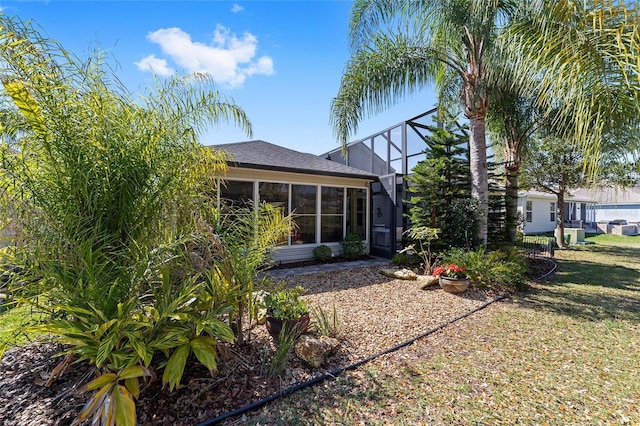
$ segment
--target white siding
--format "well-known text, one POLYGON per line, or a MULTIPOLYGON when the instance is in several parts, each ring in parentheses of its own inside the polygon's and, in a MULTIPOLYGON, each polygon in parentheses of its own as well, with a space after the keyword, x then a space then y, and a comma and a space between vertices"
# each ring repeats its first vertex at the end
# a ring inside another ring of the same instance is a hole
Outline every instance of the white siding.
POLYGON ((523 220, 525 217, 525 208, 527 200, 532 202, 532 222, 523 221, 523 226, 525 234, 533 234, 549 232, 554 230, 556 225, 555 221, 551 221, 550 208, 551 203, 555 202, 555 198, 523 196, 519 198, 518 202, 519 210, 522 214, 523 220))

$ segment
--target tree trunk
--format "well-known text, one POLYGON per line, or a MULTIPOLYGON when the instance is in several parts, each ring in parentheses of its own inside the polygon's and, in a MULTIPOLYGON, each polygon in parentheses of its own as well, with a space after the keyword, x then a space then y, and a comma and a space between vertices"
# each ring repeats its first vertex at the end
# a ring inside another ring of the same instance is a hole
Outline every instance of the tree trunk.
POLYGON ((518 174, 521 167, 520 143, 518 139, 514 138, 507 138, 505 152, 505 170, 506 174, 505 189, 505 222, 506 234, 508 241, 515 243, 517 238, 518 212, 518 174))
POLYGON ((505 193, 505 222, 506 234, 508 241, 515 243, 517 238, 518 212, 518 172, 513 172, 507 168, 506 172, 505 193))
POLYGON ((486 150, 486 138, 485 117, 485 113, 479 113, 472 116, 468 117, 470 122, 470 150, 471 192, 472 197, 478 201, 480 220, 477 238, 482 246, 487 246, 488 214, 488 180, 486 150))
POLYGON ((561 188, 558 193, 556 193, 557 198, 556 213, 556 222, 555 236, 559 247, 565 247, 564 234, 564 222, 563 218, 564 214, 564 206, 565 202, 564 199, 565 191, 561 188))

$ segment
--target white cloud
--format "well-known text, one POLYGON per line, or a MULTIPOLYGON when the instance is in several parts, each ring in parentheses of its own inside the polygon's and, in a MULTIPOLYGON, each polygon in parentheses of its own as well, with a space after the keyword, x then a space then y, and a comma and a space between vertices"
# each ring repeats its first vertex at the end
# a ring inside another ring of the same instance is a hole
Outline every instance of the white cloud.
POLYGON ((234 13, 238 13, 244 10, 244 7, 236 3, 234 3, 231 9, 231 12, 234 13))
POLYGON ((173 68, 169 67, 166 60, 158 58, 154 55, 150 55, 145 57, 141 60, 135 63, 139 70, 144 71, 153 71, 156 75, 166 77, 175 74, 175 70, 173 68))
MULTIPOLYGON (((161 47, 163 53, 179 66, 190 73, 203 72, 210 74, 215 82, 234 87, 241 86, 248 77, 258 74, 265 75, 271 75, 274 71, 272 58, 265 56, 256 58, 256 54, 258 42, 256 37, 247 32, 240 39, 227 28, 221 25, 217 25, 210 44, 192 41, 191 36, 179 28, 165 28, 149 33, 147 38, 161 47)), ((143 59, 140 63, 154 61, 156 66, 164 65, 164 70, 169 70, 166 60, 157 58, 153 54, 143 59)), ((160 74, 157 68, 153 67, 154 71, 160 74)))

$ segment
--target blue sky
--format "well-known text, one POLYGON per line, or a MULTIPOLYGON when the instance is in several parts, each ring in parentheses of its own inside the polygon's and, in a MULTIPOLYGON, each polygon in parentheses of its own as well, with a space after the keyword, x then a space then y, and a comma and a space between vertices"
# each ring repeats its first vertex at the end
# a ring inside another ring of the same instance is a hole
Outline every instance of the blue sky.
MULTIPOLYGON (((130 90, 139 91, 152 84, 151 67, 160 77, 175 73, 184 74, 196 71, 208 71, 216 80, 220 91, 231 98, 246 111, 253 125, 254 139, 260 139, 300 151, 319 154, 338 147, 330 123, 330 102, 337 93, 344 66, 349 57, 347 34, 351 7, 350 1, 161 1, 0 1, 0 7, 5 14, 35 21, 44 35, 58 41, 67 49, 82 57, 98 42, 118 63, 117 76, 130 90)), ((363 121, 353 139, 361 138, 428 110, 435 105, 435 98, 429 89, 382 113, 363 121)), ((207 132, 202 142, 207 145, 241 141, 249 139, 240 130, 224 125, 207 132)))

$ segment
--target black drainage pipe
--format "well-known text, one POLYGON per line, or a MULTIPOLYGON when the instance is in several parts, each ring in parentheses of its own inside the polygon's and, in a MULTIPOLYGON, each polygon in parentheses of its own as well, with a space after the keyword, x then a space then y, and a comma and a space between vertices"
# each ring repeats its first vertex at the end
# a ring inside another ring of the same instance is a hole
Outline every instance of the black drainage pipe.
POLYGON ((547 261, 551 263, 552 263, 553 267, 551 270, 540 277, 532 280, 534 281, 539 281, 547 277, 556 271, 557 267, 557 264, 553 261, 548 259, 544 259, 547 261))
POLYGON ((504 294, 472 310, 411 339, 397 345, 384 351, 366 358, 357 362, 334 370, 307 381, 299 383, 291 387, 279 391, 262 399, 199 424, 196 426, 208 426, 217 424, 225 420, 239 415, 262 406, 270 402, 290 394, 304 388, 321 382, 326 380, 335 378, 345 371, 352 370, 381 356, 394 352, 436 332, 485 308, 498 301, 503 300, 510 295, 504 294))

